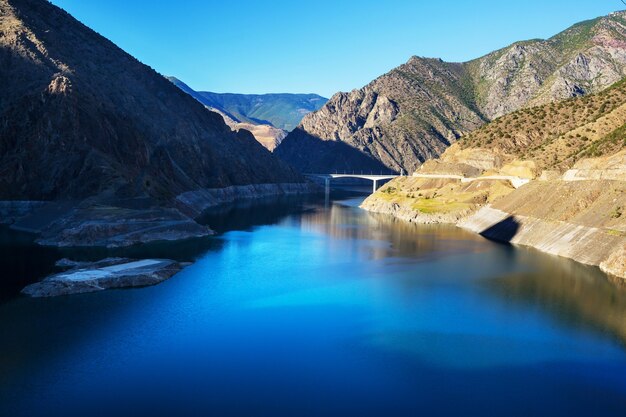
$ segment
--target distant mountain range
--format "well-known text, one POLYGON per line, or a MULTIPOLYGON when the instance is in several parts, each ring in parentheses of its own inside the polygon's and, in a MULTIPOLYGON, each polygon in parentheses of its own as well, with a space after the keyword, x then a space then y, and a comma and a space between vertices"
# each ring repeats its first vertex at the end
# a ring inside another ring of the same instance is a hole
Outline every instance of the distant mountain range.
POLYGON ((380 77, 361 89, 334 95, 323 108, 306 116, 298 127, 278 147, 276 154, 303 172, 330 172, 336 170, 374 170, 385 169, 413 171, 423 162, 438 156, 460 137, 499 117, 520 109, 601 91, 626 76, 626 11, 580 23, 549 39, 519 42, 475 60, 464 63, 450 63, 437 59, 413 57, 405 64, 380 77))
POLYGON ((304 116, 321 108, 329 100, 316 94, 264 94, 260 95, 244 94, 201 92, 196 91, 180 80, 174 77, 166 77, 174 84, 210 109, 221 114, 228 125, 235 130, 244 129, 251 131, 258 141, 269 150, 273 150, 282 141, 289 131, 293 130, 301 121, 304 116))

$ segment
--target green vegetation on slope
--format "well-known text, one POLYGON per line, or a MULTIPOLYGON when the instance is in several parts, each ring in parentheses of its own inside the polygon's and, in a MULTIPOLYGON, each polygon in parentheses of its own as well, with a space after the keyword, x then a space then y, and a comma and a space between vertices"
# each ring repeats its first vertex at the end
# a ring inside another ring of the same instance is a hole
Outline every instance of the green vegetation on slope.
POLYGON ((463 138, 459 143, 464 148, 487 148, 500 150, 521 159, 532 159, 542 168, 556 167, 560 169, 570 167, 581 158, 602 156, 617 152, 626 146, 626 79, 600 93, 521 110, 499 118, 463 138))

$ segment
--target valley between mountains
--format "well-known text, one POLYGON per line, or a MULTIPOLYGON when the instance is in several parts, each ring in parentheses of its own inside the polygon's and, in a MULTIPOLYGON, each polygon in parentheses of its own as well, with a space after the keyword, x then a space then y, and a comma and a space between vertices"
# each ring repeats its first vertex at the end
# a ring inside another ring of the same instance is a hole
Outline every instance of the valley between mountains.
POLYGON ((39 245, 58 247, 127 247, 152 242, 175 241, 212 236, 211 226, 197 221, 209 209, 243 200, 323 192, 302 174, 341 171, 407 172, 414 175, 393 180, 365 201, 362 208, 419 223, 454 223, 492 239, 528 246, 600 267, 612 276, 626 278, 626 13, 621 11, 577 24, 546 40, 524 40, 469 62, 451 63, 438 59, 415 57, 360 89, 334 95, 328 100, 316 94, 221 94, 196 91, 177 78, 162 76, 55 6, 43 0, 0 0, 0 221, 11 229, 34 234, 39 245))

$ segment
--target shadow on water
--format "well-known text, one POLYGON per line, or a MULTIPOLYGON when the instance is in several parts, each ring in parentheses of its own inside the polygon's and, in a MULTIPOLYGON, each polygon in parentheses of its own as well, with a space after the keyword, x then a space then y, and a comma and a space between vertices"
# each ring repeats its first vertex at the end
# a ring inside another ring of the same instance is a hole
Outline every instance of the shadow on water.
POLYGON ((294 197, 272 198, 256 200, 252 200, 231 205, 219 207, 206 211, 197 221, 210 227, 215 231, 220 234, 230 231, 248 231, 258 226, 271 225, 275 224, 288 215, 299 213, 310 210, 312 205, 319 202, 319 196, 300 197, 294 197))
POLYGON ((535 249, 515 248, 515 256, 518 262, 534 265, 538 272, 518 272, 500 276, 482 281, 482 286, 498 297, 520 305, 534 305, 539 306, 558 322, 570 326, 601 333, 610 334, 626 348, 626 288, 613 282, 596 267, 584 265, 573 261, 539 253, 535 249))
POLYGON ((53 248, 47 248, 36 245, 32 235, 13 231, 5 227, 0 227, 0 303, 15 295, 25 286, 54 271, 54 263, 61 258, 60 251, 53 248))

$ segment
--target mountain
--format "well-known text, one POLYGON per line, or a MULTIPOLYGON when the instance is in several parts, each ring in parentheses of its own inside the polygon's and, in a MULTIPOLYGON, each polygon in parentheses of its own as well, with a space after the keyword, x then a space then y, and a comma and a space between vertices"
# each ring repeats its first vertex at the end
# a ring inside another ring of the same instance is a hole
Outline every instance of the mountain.
POLYGON ((247 133, 234 134, 217 115, 209 112, 158 74, 48 2, 40 0, 0 0, 1 23, 0 78, 0 199, 38 199, 81 198, 108 191, 121 195, 145 195, 164 197, 199 188, 300 180, 290 169, 263 149, 247 133))
POLYGON ((389 214, 417 223, 453 223, 491 239, 534 247, 542 251, 599 267, 609 274, 626 280, 626 78, 601 92, 519 110, 499 118, 466 136, 448 148, 439 159, 426 161, 413 176, 396 178, 367 199, 362 207, 370 211, 389 214))
POLYGON ((413 57, 405 64, 380 77, 361 89, 335 95, 318 111, 307 115, 297 129, 288 136, 277 149, 276 154, 304 172, 386 168, 411 172, 426 160, 437 157, 451 144, 489 121, 516 110, 600 91, 626 76, 626 12, 618 12, 607 16, 580 23, 549 39, 519 42, 475 60, 464 63, 450 63, 437 59, 413 57))
POLYGON ((315 94, 269 94, 257 95, 235 94, 223 94, 207 92, 197 92, 180 80, 174 77, 167 77, 170 81, 210 109, 221 114, 228 125, 234 130, 245 129, 251 131, 260 143, 271 151, 277 147, 287 134, 297 126, 304 116, 321 108, 329 100, 315 94))
MULTIPOLYGON (((561 172, 573 167, 580 159, 602 157, 614 154, 626 148, 626 80, 622 80, 602 92, 557 102, 520 110, 499 118, 461 139, 458 144, 461 153, 473 150, 479 150, 484 154, 497 153, 503 162, 515 160, 532 160, 536 165, 538 170, 556 170, 561 172)), ((454 152, 446 152, 443 156, 444 161, 447 156, 454 152)))
POLYGON ((44 0, 0 0, 0 153, 0 200, 27 201, 90 200, 104 202, 133 198, 148 199, 159 206, 180 207, 183 203, 180 196, 204 190, 254 184, 299 183, 304 180, 290 167, 270 154, 246 131, 233 132, 216 113, 211 112, 156 72, 73 18, 66 12, 44 0))

